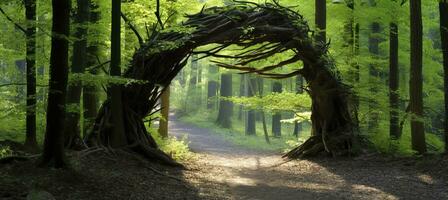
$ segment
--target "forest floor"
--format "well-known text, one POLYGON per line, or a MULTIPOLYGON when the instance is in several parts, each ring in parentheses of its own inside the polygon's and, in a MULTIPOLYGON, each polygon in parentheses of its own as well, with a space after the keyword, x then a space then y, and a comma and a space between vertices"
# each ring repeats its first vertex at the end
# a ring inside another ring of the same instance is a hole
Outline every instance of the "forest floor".
POLYGON ((80 152, 67 152, 71 164, 69 170, 61 170, 35 167, 36 159, 8 164, 0 164, 0 199, 44 199, 103 200, 118 199, 193 199, 270 199, 274 200, 303 199, 448 199, 448 159, 437 157, 411 158, 392 158, 381 155, 362 156, 355 158, 325 158, 291 161, 286 163, 280 158, 281 152, 254 150, 235 145, 212 131, 189 124, 183 123, 174 118, 170 123, 170 134, 177 136, 188 135, 191 150, 195 153, 195 157, 184 162, 186 170, 159 165, 124 152, 108 152, 99 149, 80 152))
POLYGON ((223 185, 217 189, 227 192, 214 192, 215 195, 224 194, 217 199, 264 199, 268 200, 311 199, 448 199, 448 160, 439 157, 411 158, 393 158, 374 154, 361 156, 356 158, 323 158, 308 160, 300 160, 285 162, 281 158, 281 152, 258 151, 235 145, 212 131, 189 124, 183 123, 173 118, 170 124, 170 134, 180 137, 186 133, 190 142, 190 149, 198 155, 199 159, 190 165, 190 167, 196 166, 201 172, 201 180, 207 180, 214 185, 223 185))

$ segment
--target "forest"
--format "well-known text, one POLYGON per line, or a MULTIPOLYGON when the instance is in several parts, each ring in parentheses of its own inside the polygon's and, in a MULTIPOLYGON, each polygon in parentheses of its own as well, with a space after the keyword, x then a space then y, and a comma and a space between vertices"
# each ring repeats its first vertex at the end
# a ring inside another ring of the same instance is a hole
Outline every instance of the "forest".
POLYGON ((448 0, 17 0, 0 0, 0 141, 0 199, 52 200, 56 199, 273 199, 448 199, 448 0))

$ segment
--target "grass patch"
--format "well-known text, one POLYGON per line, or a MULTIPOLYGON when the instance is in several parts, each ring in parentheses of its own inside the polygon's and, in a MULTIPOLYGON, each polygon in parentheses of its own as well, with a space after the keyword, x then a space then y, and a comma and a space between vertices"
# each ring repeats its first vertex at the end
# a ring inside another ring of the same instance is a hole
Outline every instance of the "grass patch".
POLYGON ((148 130, 159 146, 160 149, 167 154, 177 161, 183 161, 188 160, 194 157, 194 153, 191 152, 188 146, 188 139, 185 135, 183 138, 179 139, 173 136, 170 136, 166 138, 162 138, 156 129, 152 128, 148 128, 148 130))

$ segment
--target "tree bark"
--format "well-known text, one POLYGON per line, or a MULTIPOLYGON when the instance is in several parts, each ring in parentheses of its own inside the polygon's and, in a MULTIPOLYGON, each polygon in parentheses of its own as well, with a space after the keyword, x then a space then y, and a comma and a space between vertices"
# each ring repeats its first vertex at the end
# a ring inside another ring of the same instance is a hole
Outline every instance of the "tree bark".
POLYGON ((215 109, 216 105, 216 99, 218 84, 216 80, 215 81, 215 76, 216 76, 218 71, 216 66, 210 66, 208 70, 209 70, 208 74, 209 74, 208 78, 207 95, 207 109, 212 110, 210 109, 215 109))
POLYGON ((439 3, 440 23, 440 27, 441 41, 443 53, 443 58, 444 80, 444 93, 445 103, 444 101, 445 107, 444 129, 445 147, 445 152, 448 153, 448 1, 446 0, 440 0, 439 3))
MULTIPOLYGON (((122 98, 122 89, 120 85, 116 84, 112 84, 108 89, 108 99, 110 100, 111 108, 111 116, 112 123, 110 129, 113 133, 109 135, 110 143, 111 147, 121 147, 127 145, 126 140, 123 115, 124 115, 122 98)), ((121 36, 120 38, 121 30, 121 1, 112 1, 112 11, 111 44, 111 56, 110 71, 110 75, 114 77, 121 77, 121 36)))
MULTIPOLYGON (((255 117, 256 119, 256 114, 255 110, 251 109, 247 111, 247 119, 246 123, 245 130, 246 135, 256 135, 256 122, 255 117)), ((247 92, 247 97, 251 97, 255 96, 256 92, 257 84, 257 79, 254 77, 249 76, 246 78, 247 92)))
MULTIPOLYGON (((247 75, 245 74, 240 74, 240 82, 239 93, 239 97, 243 97, 247 95, 247 75)), ((243 105, 239 105, 238 108, 238 120, 242 120, 243 118, 244 109, 243 111, 243 105)))
MULTIPOLYGON (((84 134, 88 133, 93 127, 94 122, 98 112, 98 95, 97 97, 98 90, 95 85, 87 84, 83 84, 83 97, 84 125, 83 129, 84 134)), ((87 51, 86 60, 86 65, 90 67, 100 64, 97 59, 100 54, 100 42, 98 42, 98 38, 94 40, 89 40, 89 45, 86 50, 87 51)), ((89 25, 93 27, 93 26, 97 27, 101 16, 99 6, 90 2, 90 9, 89 25)), ((89 38, 96 38, 97 34, 95 30, 89 29, 89 38)), ((88 73, 95 75, 98 73, 98 69, 90 69, 88 73)))
POLYGON ((421 4, 421 0, 410 0, 410 8, 411 20, 410 24, 411 40, 411 58, 410 81, 410 112, 412 113, 411 124, 412 148, 420 154, 426 153, 426 146, 424 129, 424 125, 422 121, 423 115, 423 103, 422 88, 423 84, 422 69, 422 58, 423 54, 422 50, 422 46, 423 38, 422 40, 423 30, 422 21, 421 4))
POLYGON ((390 119, 390 131, 389 131, 391 139, 397 139, 401 136, 399 124, 399 114, 398 109, 399 111, 399 76, 398 47, 399 49, 398 42, 398 25, 395 23, 390 23, 390 44, 389 66, 390 64, 389 71, 389 89, 390 119))
MULTIPOLYGON (((298 94, 302 94, 303 92, 303 77, 299 76, 297 76, 296 79, 296 93, 298 94)), ((302 123, 300 122, 295 121, 294 124, 293 136, 298 137, 300 132, 302 131, 302 123)))
MULTIPOLYGON (((272 132, 273 136, 277 137, 281 137, 281 113, 277 112, 272 116, 272 132)), ((272 92, 277 93, 281 93, 282 91, 282 83, 280 82, 274 81, 272 87, 272 92)))
MULTIPOLYGON (((232 124, 231 122, 231 118, 233 111, 233 105, 231 101, 220 99, 218 116, 217 119, 216 123, 220 126, 224 128, 231 128, 232 124)), ((231 97, 232 95, 232 74, 226 73, 222 73, 221 76, 220 93, 220 97, 231 97)))
MULTIPOLYGON (((77 0, 77 9, 75 17, 75 31, 74 35, 75 41, 73 44, 73 51, 71 71, 72 74, 79 74, 83 73, 86 66, 87 57, 87 40, 88 24, 90 12, 90 0, 77 0)), ((80 123, 79 125, 80 115, 80 102, 82 87, 82 82, 79 80, 74 80, 75 82, 69 85, 67 93, 67 105, 75 108, 75 110, 71 110, 66 113, 66 126, 64 135, 65 139, 65 148, 80 149, 85 148, 81 136, 80 123)))
MULTIPOLYGON (((270 144, 269 134, 267 128, 266 118, 265 114, 263 110, 260 111, 260 112, 263 130, 264 135, 266 143, 270 144)), ((264 82, 262 77, 257 77, 257 82, 258 88, 257 86, 258 91, 258 95, 259 97, 263 97, 264 89, 264 82)))
POLYGON ((27 83, 26 88, 27 92, 26 109, 26 133, 25 146, 31 150, 36 150, 38 147, 36 137, 36 85, 36 0, 25 0, 25 11, 27 22, 26 33, 26 77, 27 83))
POLYGON ((161 137, 166 138, 168 137, 168 130, 169 116, 170 92, 170 88, 168 85, 164 90, 161 97, 161 114, 162 118, 159 121, 159 127, 158 131, 161 137))
MULTIPOLYGON (((369 130, 373 130, 377 128, 378 126, 379 116, 377 112, 374 110, 378 108, 377 104, 378 105, 377 101, 374 97, 374 95, 377 95, 378 91, 377 81, 376 80, 380 78, 381 74, 380 75, 381 72, 376 68, 379 67, 375 64, 370 64, 369 67, 369 81, 370 89, 373 95, 369 100, 368 103, 369 114, 368 125, 369 130)), ((381 29, 379 22, 374 22, 370 25, 371 27, 371 33, 369 37, 369 51, 372 55, 374 58, 378 59, 379 53, 379 45, 380 41, 377 35, 381 32, 380 27, 381 29)))
POLYGON ((315 37, 315 41, 319 43, 322 45, 326 44, 326 9, 326 0, 315 0, 315 23, 317 30, 316 36, 315 37))
POLYGON ((53 15, 52 26, 52 44, 50 62, 50 75, 48 101, 46 130, 44 143, 44 147, 41 159, 41 165, 49 165, 52 160, 52 165, 57 168, 61 168, 66 166, 64 155, 64 134, 63 136, 64 127, 66 91, 68 75, 68 54, 69 44, 66 37, 69 37, 69 27, 70 21, 69 17, 70 11, 70 0, 52 0, 53 15))

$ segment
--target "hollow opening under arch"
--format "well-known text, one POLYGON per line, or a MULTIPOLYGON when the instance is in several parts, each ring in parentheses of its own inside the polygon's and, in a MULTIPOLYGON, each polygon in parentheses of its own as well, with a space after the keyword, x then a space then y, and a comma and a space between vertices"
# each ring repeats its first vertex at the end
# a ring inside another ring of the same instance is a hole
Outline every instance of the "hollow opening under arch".
MULTIPOLYGON (((126 141, 118 141, 119 146, 125 146, 151 159, 155 159, 170 164, 176 164, 171 158, 159 150, 153 138, 147 133, 143 120, 147 116, 153 113, 164 87, 168 85, 185 65, 192 54, 198 54, 202 57, 210 57, 232 59, 232 64, 215 60, 217 66, 240 71, 246 73, 253 73, 261 76, 280 79, 300 75, 307 81, 306 89, 312 100, 311 114, 312 130, 312 136, 305 142, 283 156, 290 158, 297 158, 316 155, 325 152, 337 155, 350 153, 352 146, 357 123, 351 100, 350 88, 343 84, 333 61, 327 54, 328 44, 313 42, 312 33, 305 19, 299 13, 275 3, 258 4, 246 2, 234 4, 226 7, 216 7, 204 8, 197 14, 189 15, 180 28, 153 33, 134 54, 133 58, 123 76, 127 78, 139 80, 135 83, 121 86, 123 107, 123 119, 126 141), (287 57, 269 66, 255 67, 247 67, 256 62, 270 57, 280 53, 287 57), (301 61, 305 63, 303 67, 286 73, 275 73, 274 70, 283 66, 296 63, 301 61), (236 47, 241 48, 238 54, 224 54, 224 50, 236 47)), ((102 105, 92 130, 87 136, 87 144, 91 146, 100 145, 109 146, 112 132, 110 104, 107 99, 102 105)))

